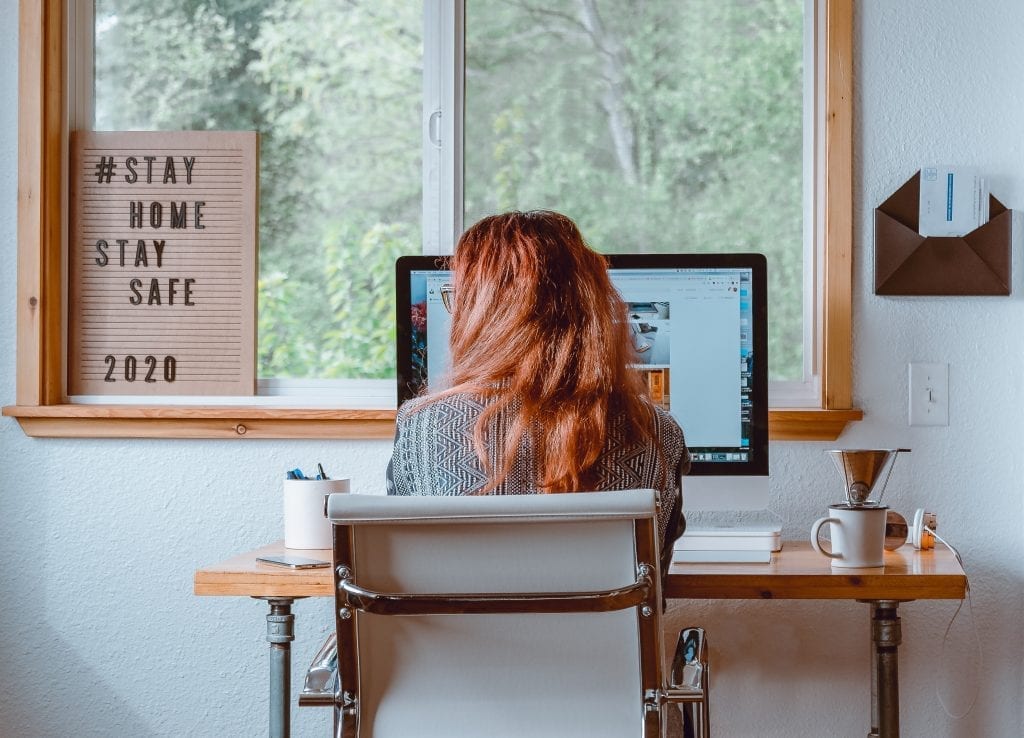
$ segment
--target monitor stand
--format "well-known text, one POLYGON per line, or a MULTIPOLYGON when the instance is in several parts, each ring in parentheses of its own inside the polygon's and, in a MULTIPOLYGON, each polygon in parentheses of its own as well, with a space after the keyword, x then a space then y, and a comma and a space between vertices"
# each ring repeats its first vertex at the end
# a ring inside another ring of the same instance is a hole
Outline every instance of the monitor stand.
POLYGON ((770 563, 772 553, 781 549, 781 519, 767 509, 768 493, 767 475, 709 477, 708 476, 686 477, 683 481, 683 509, 687 523, 685 533, 674 544, 673 561, 715 563, 770 563))
POLYGON ((725 563, 730 562, 770 563, 771 553, 781 550, 781 524, 770 519, 768 511, 762 511, 765 515, 756 521, 731 524, 695 519, 692 524, 688 521, 685 533, 674 544, 673 560, 683 562, 725 563))

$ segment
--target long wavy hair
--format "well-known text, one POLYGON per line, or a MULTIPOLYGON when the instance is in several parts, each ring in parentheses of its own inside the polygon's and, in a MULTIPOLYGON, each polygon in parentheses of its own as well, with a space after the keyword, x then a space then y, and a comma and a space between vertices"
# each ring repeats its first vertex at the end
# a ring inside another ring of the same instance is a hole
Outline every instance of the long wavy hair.
POLYGON ((484 218, 466 231, 458 243, 452 262, 454 292, 452 301, 451 364, 448 388, 437 397, 468 391, 487 400, 474 429, 475 450, 489 479, 481 494, 497 488, 509 474, 521 444, 527 435, 533 444, 540 478, 535 483, 543 493, 591 490, 597 478, 597 462, 605 446, 608 427, 613 418, 626 423, 627 438, 653 440, 654 410, 640 374, 630 366, 637 359, 627 320, 627 307, 609 279, 606 260, 588 247, 573 220, 552 211, 513 212, 484 218), (503 448, 490 448, 487 436, 490 421, 501 412, 512 413, 503 448))

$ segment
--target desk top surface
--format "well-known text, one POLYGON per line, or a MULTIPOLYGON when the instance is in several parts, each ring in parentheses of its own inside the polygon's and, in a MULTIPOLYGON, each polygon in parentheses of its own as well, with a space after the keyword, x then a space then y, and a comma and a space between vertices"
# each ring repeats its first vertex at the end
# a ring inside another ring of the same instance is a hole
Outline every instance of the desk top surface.
MULTIPOLYGON (((666 597, 673 599, 856 599, 879 600, 962 599, 965 595, 966 575, 953 554, 944 548, 918 552, 908 545, 886 553, 884 568, 833 570, 827 558, 813 551, 806 541, 787 541, 768 564, 744 563, 713 564, 705 563, 672 563, 666 581, 666 597)), ((283 542, 279 541, 197 570, 194 577, 195 595, 299 598, 333 595, 332 568, 294 570, 257 563, 256 556, 285 553, 331 560, 331 550, 294 551, 284 549, 283 542)))

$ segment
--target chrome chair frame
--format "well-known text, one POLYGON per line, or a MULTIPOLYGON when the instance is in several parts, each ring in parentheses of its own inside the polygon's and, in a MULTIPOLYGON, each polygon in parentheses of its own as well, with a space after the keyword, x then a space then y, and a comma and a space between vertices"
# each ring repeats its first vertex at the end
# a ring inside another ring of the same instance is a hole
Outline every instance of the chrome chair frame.
MULTIPOLYGON (((685 738, 710 738, 708 645, 704 628, 690 626, 680 632, 671 668, 669 686, 663 693, 664 703, 678 707, 685 738)), ((337 634, 332 632, 314 657, 306 674, 303 689, 299 697, 299 705, 335 707, 334 733, 341 738, 341 721, 345 709, 354 710, 354 704, 344 705, 339 689, 337 662, 337 634)))

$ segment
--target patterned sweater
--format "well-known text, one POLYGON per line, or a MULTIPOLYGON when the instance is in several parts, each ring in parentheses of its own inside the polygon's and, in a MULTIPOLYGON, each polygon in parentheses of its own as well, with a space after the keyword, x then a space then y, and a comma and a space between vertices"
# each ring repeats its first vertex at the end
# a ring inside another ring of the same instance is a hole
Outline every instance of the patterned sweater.
MULTIPOLYGON (((480 397, 463 393, 432 402, 419 398, 404 403, 398 412, 393 453, 388 469, 388 495, 459 495, 471 493, 485 486, 487 478, 473 445, 474 426, 485 405, 480 397)), ((623 419, 614 419, 609 426, 604 450, 598 462, 598 482, 592 491, 652 488, 659 492, 658 526, 662 548, 663 572, 674 540, 682 534, 685 525, 681 509, 681 478, 689 469, 690 459, 681 428, 666 410, 656 408, 655 436, 658 446, 628 437, 623 419)), ((492 494, 538 494, 536 459, 528 434, 522 443, 508 476, 492 494)), ((496 448, 502 448, 511 422, 509 413, 498 413, 486 436, 493 439, 496 448)))

